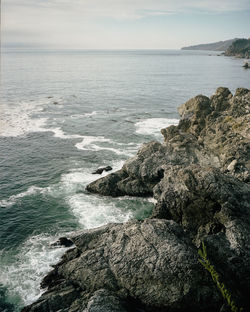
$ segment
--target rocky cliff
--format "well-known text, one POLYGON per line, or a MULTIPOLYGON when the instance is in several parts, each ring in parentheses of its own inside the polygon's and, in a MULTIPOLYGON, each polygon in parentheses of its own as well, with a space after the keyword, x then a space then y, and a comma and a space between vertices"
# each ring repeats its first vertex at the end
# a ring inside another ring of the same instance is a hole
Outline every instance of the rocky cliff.
POLYGON ((250 56, 250 38, 248 39, 239 39, 233 42, 228 48, 225 53, 226 56, 233 56, 241 58, 247 58, 247 60, 250 56))
POLYGON ((222 41, 211 43, 195 45, 184 47, 180 49, 184 50, 200 50, 217 51, 226 51, 229 47, 237 38, 233 39, 227 40, 226 41, 222 41))
POLYGON ((165 143, 151 142, 143 145, 135 157, 128 160, 120 170, 97 180, 86 187, 88 191, 110 196, 154 196, 156 203, 151 218, 141 221, 132 220, 124 224, 110 224, 96 229, 79 232, 71 237, 75 245, 63 256, 62 261, 43 279, 42 286, 48 289, 37 302, 23 309, 23 311, 97 312, 166 311, 173 312, 190 311, 197 312, 226 311, 230 310, 207 270, 199 263, 197 251, 203 241, 207 249, 207 256, 233 299, 236 309, 247 311, 250 304, 250 124, 250 90, 238 88, 233 96, 227 88, 218 88, 215 94, 210 97, 199 95, 185 103, 179 110, 181 118, 178 126, 171 126, 162 130, 165 143))

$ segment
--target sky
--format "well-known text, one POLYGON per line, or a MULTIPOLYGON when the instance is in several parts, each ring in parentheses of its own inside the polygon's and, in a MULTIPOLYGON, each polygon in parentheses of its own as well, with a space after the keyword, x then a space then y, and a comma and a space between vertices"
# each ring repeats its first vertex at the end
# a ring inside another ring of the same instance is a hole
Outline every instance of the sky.
POLYGON ((62 48, 71 49, 178 49, 184 46, 213 42, 235 38, 250 38, 250 0, 244 0, 109 0, 2 0, 2 16, 1 35, 2 45, 9 47, 25 47, 58 49, 62 48))

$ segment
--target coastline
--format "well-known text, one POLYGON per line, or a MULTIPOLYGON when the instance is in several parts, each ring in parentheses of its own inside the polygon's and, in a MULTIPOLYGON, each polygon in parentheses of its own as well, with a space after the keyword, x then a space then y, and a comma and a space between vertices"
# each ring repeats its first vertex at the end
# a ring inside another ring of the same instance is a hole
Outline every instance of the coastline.
POLYGON ((86 187, 89 192, 112 196, 144 196, 153 195, 157 201, 151 217, 142 221, 132 221, 122 224, 111 224, 95 229, 77 233, 70 238, 76 246, 67 252, 51 273, 44 278, 42 285, 48 288, 39 300, 21 311, 29 311, 106 311, 219 311, 223 304, 223 300, 210 275, 203 269, 198 260, 198 249, 203 241, 207 247, 208 255, 240 306, 247 307, 249 303, 247 295, 250 289, 246 276, 249 276, 250 242, 249 206, 250 200, 249 136, 250 90, 238 88, 233 96, 227 88, 218 88, 215 94, 209 98, 199 95, 182 105, 179 110, 181 117, 179 124, 162 130, 165 143, 151 142, 144 145, 133 158, 129 159, 120 170, 95 181, 86 187))

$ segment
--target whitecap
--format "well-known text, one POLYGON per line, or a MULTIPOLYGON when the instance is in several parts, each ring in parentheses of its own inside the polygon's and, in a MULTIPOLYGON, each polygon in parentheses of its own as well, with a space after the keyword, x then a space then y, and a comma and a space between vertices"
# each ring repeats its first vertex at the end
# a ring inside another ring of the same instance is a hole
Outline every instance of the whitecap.
MULTIPOLYGON (((79 190, 83 190, 86 185, 94 181, 99 177, 103 177, 111 173, 111 172, 119 170, 123 166, 124 162, 125 161, 117 161, 110 164, 112 168, 112 171, 103 171, 103 173, 102 174, 97 176, 91 173, 97 169, 96 167, 89 168, 85 168, 73 169, 69 172, 61 176, 60 186, 64 191, 65 192, 69 192, 66 194, 70 194, 79 190)), ((107 164, 103 164, 104 167, 107 164)))
POLYGON ((99 197, 92 195, 80 194, 76 194, 73 196, 69 197, 68 202, 71 208, 73 213, 78 219, 80 223, 84 228, 88 229, 100 226, 111 222, 120 223, 128 221, 132 216, 132 212, 128 210, 124 211, 118 208, 114 202, 108 202, 99 197))
POLYGON ((135 124, 136 129, 136 133, 144 135, 154 135, 158 136, 161 134, 160 131, 163 128, 165 128, 172 125, 176 125, 180 122, 179 121, 178 119, 158 118, 151 118, 149 119, 145 119, 140 121, 135 124))
POLYGON ((11 196, 7 199, 0 200, 0 206, 4 207, 8 207, 11 206, 17 202, 17 200, 18 200, 26 196, 28 196, 39 193, 40 192, 44 189, 36 186, 32 186, 28 188, 27 191, 22 192, 18 194, 14 195, 11 196))
POLYGON ((29 116, 23 114, 23 115, 16 116, 14 119, 13 116, 10 118, 7 117, 5 120, 1 120, 0 123, 0 136, 7 137, 15 137, 25 135, 28 133, 33 132, 40 132, 49 131, 44 128, 44 127, 46 123, 47 119, 48 118, 30 119, 29 116))
POLYGON ((85 113, 84 116, 89 117, 93 116, 97 114, 97 111, 93 111, 90 113, 85 113))
POLYGON ((17 255, 7 255, 2 252, 1 259, 0 283, 7 288, 9 297, 21 297, 23 305, 27 305, 30 304, 39 298, 44 291, 40 288, 40 284, 43 277, 52 269, 51 265, 59 261, 61 257, 67 248, 60 247, 60 248, 50 247, 51 243, 56 242, 57 237, 49 236, 42 234, 36 236, 30 237, 21 247, 17 255))
POLYGON ((29 102, 23 101, 16 103, 14 107, 13 104, 2 104, 2 113, 0 116, 0 136, 9 137, 15 137, 19 136, 24 135, 31 132, 41 132, 46 131, 44 127, 47 121, 47 118, 32 118, 32 114, 43 111, 43 106, 49 103, 49 99, 45 100, 44 100, 28 101, 29 102))
MULTIPOLYGON (((0 200, 0 207, 8 207, 13 205, 19 200, 26 196, 30 196, 32 195, 39 194, 48 195, 55 198, 63 198, 75 194, 76 192, 83 191, 86 185, 97 179, 97 176, 91 173, 96 170, 96 166, 91 168, 85 168, 71 169, 68 173, 62 174, 61 178, 59 183, 48 186, 43 188, 36 186, 31 186, 25 191, 15 195, 10 196, 8 199, 4 199, 0 200)), ((113 171, 119 170, 122 166, 124 162, 122 161, 118 161, 111 164, 113 171)), ((100 176, 104 176, 110 173, 110 171, 108 172, 104 171, 100 176)))
POLYGON ((93 137, 95 136, 84 136, 82 141, 75 144, 75 147, 80 150, 98 151, 107 150, 112 152, 118 155, 124 155, 130 157, 132 157, 137 150, 138 148, 138 144, 131 143, 125 144, 127 143, 122 143, 116 142, 110 139, 104 138, 106 137, 99 136, 93 137), (107 146, 101 146, 93 143, 108 143, 113 145, 113 147, 107 146), (114 146, 124 146, 124 148, 116 147, 114 146))
POLYGON ((73 119, 88 117, 91 117, 97 115, 97 111, 93 111, 89 113, 79 114, 74 114, 69 117, 73 119))
POLYGON ((156 204, 157 202, 157 200, 155 198, 151 197, 145 199, 147 200, 147 201, 151 203, 156 204))
POLYGON ((107 142, 111 143, 112 141, 109 139, 104 138, 106 137, 100 136, 82 136, 82 141, 76 144, 75 145, 76 148, 82 150, 94 150, 92 149, 91 148, 91 144, 94 142, 107 142))
POLYGON ((63 139, 80 139, 84 136, 76 134, 65 134, 65 132, 59 127, 55 128, 47 128, 46 131, 49 131, 54 133, 54 137, 55 137, 63 139))

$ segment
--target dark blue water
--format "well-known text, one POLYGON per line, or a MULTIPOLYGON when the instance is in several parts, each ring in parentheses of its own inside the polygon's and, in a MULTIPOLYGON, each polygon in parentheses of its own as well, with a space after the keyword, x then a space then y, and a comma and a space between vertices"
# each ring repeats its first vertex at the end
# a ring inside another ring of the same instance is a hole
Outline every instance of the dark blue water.
POLYGON ((159 129, 178 122, 177 107, 193 96, 201 93, 210 96, 220 86, 227 86, 234 92, 237 87, 250 87, 250 72, 242 68, 242 60, 224 57, 212 52, 171 51, 25 51, 8 50, 2 54, 2 73, 0 119, 0 298, 0 311, 19 311, 22 306, 35 300, 41 293, 39 286, 42 277, 51 269, 50 265, 58 261, 65 250, 64 248, 51 248, 50 244, 60 236, 76 230, 95 227, 110 222, 123 222, 132 218, 144 218, 150 214, 153 204, 151 200, 126 197, 115 199, 89 194, 85 191, 85 186, 97 178, 92 172, 100 166, 111 165, 115 170, 120 168, 126 159, 134 155, 139 146, 144 142, 152 140, 162 140, 159 129))

